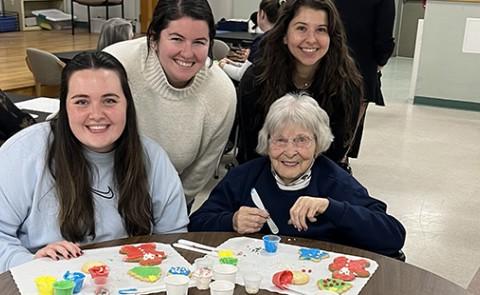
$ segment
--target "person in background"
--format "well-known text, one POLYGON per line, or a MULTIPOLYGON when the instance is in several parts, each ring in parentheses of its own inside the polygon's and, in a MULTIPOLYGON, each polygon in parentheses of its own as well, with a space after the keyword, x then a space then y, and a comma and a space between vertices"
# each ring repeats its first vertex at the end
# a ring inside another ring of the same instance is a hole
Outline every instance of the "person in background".
POLYGON ((267 218, 271 218, 279 228, 279 235, 300 237, 339 243, 364 249, 387 255, 396 256, 405 243, 405 229, 399 221, 386 213, 386 204, 369 196, 368 191, 349 174, 322 154, 329 148, 333 138, 329 125, 329 117, 314 99, 305 94, 288 94, 275 101, 271 106, 258 137, 257 152, 263 156, 231 169, 228 173, 214 189, 204 204, 190 216, 189 231, 233 231, 243 234, 260 232, 266 234, 270 232, 266 224, 267 218), (267 211, 257 208, 252 201, 251 189, 256 189, 267 211))
MULTIPOLYGON (((262 34, 254 39, 250 48, 247 60, 243 63, 230 60, 229 58, 225 58, 219 61, 219 65, 227 74, 231 78, 237 81, 240 81, 243 75, 250 65, 252 65, 258 57, 258 48, 261 41, 264 35, 262 34)), ((278 17, 279 11, 281 6, 284 1, 274 0, 262 0, 260 3, 258 12, 257 13, 257 24, 261 31, 265 33, 269 31, 272 28, 278 17)))
POLYGON ((108 46, 118 42, 124 41, 128 40, 133 39, 134 35, 132 23, 122 18, 109 18, 102 26, 97 45, 97 51, 101 51, 108 46))
POLYGON ((138 134, 136 113, 125 70, 117 60, 105 52, 78 54, 67 64, 62 73, 59 113, 50 121, 36 124, 17 133, 0 148, 0 209, 0 272, 37 258, 48 257, 56 260, 73 258, 82 255, 80 244, 104 241, 132 236, 179 232, 185 232, 189 221, 181 182, 165 151, 157 143, 138 134))
POLYGON ((212 11, 206 0, 162 0, 157 3, 146 37, 118 43, 104 49, 119 59, 129 74, 129 81, 139 115, 139 124, 142 132, 156 141, 165 149, 178 172, 182 181, 189 209, 197 193, 201 191, 213 175, 217 163, 223 152, 234 120, 236 104, 236 93, 232 82, 224 72, 208 58, 211 54, 215 29, 212 11))
POLYGON ((347 41, 353 57, 357 64, 363 77, 363 82, 364 95, 362 99, 358 125, 352 145, 348 154, 349 157, 356 158, 359 152, 363 131, 366 112, 369 103, 372 102, 381 106, 385 105, 381 89, 381 70, 387 63, 394 50, 395 44, 393 36, 393 32, 395 17, 395 0, 368 0, 362 1, 334 0, 336 6, 339 12, 346 30, 347 37, 347 41))
POLYGON ((358 119, 359 108, 362 95, 362 80, 353 60, 348 53, 346 39, 340 17, 333 3, 329 0, 297 0, 284 3, 278 19, 274 26, 265 36, 260 48, 261 58, 245 72, 239 87, 239 118, 240 134, 238 159, 241 163, 259 156, 255 151, 258 132, 263 124, 265 116, 271 104, 277 99, 287 93, 302 90, 310 94, 329 115, 334 141, 325 155, 338 164, 348 169, 345 164, 346 154, 353 138, 358 119))

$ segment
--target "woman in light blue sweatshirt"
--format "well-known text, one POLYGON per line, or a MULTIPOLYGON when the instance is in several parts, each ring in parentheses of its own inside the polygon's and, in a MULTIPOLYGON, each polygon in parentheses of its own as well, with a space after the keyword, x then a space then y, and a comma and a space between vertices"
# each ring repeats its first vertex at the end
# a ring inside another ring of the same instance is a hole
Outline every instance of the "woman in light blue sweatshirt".
POLYGON ((179 177, 163 149, 148 138, 142 137, 138 133, 135 110, 125 70, 115 58, 105 52, 78 55, 63 69, 59 113, 51 122, 37 124, 18 133, 6 142, 0 149, 0 273, 35 258, 45 257, 69 259, 81 255, 80 244, 146 234, 180 232, 186 231, 188 220, 184 195, 179 177))

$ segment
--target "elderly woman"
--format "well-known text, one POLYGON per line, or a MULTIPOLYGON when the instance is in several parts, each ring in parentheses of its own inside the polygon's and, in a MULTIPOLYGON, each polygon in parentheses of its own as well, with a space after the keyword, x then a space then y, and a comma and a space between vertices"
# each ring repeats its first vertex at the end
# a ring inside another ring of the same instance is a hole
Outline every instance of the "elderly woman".
POLYGON ((207 201, 190 218, 189 231, 235 231, 241 234, 260 232, 268 234, 269 230, 265 223, 269 216, 277 225, 281 235, 296 236, 344 244, 365 249, 386 255, 396 255, 405 242, 405 230, 399 221, 386 213, 386 204, 369 196, 368 191, 350 175, 322 154, 328 149, 333 139, 329 124, 328 114, 322 110, 314 99, 304 94, 287 94, 272 104, 258 138, 257 152, 265 156, 248 162, 231 170, 212 192, 207 201), (250 196, 253 187, 257 190, 267 211, 256 208, 250 196))

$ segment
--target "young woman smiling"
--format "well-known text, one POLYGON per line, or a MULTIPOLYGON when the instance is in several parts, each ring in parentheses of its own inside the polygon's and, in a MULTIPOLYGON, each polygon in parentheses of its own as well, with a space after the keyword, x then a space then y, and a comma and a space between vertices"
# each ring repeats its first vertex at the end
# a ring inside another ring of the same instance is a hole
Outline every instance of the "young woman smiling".
POLYGON ((188 204, 191 205, 195 196, 205 185, 213 175, 217 161, 222 154, 234 120, 236 101, 236 93, 232 82, 224 72, 208 58, 211 54, 215 31, 213 15, 207 0, 163 0, 158 2, 146 37, 116 44, 104 49, 120 60, 129 74, 129 81, 139 115, 139 124, 143 133, 153 138, 165 149, 178 172, 182 181, 188 204))
POLYGON ((9 139, 0 149, 0 231, 0 273, 35 258, 69 259, 83 254, 78 244, 104 241, 132 236, 186 231, 188 220, 186 205, 179 177, 164 150, 152 140, 139 135, 135 109, 125 70, 117 60, 105 52, 79 54, 63 69, 62 76, 59 112, 52 121, 37 124, 21 131, 9 139))
POLYGON ((333 3, 329 0, 287 0, 283 6, 277 22, 265 37, 260 46, 262 56, 257 63, 246 71, 240 84, 239 105, 241 139, 240 142, 239 161, 242 162, 259 156, 255 151, 258 134, 270 105, 277 99, 288 92, 305 91, 310 94, 329 115, 334 141, 325 155, 342 166, 356 127, 362 91, 362 82, 361 77, 352 59, 348 54, 344 30, 338 13, 333 3))

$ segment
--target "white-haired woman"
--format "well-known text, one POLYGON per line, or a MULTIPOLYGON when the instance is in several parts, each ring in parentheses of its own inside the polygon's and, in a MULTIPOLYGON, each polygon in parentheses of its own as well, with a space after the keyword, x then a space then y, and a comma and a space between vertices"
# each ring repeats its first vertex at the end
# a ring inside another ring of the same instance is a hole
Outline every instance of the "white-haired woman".
POLYGON ((369 196, 367 190, 350 175, 322 154, 328 149, 333 139, 329 124, 329 117, 313 98, 304 94, 288 94, 272 103, 263 126, 258 136, 257 152, 264 156, 232 169, 222 181, 218 184, 202 207, 191 215, 189 231, 235 231, 241 234, 270 231, 265 224, 268 217, 272 218, 279 228, 279 235, 297 236, 339 243, 365 249, 386 255, 396 256, 405 242, 405 229, 399 221, 386 213, 386 204, 369 196), (252 188, 256 189, 269 213, 255 207, 249 193, 252 188))

